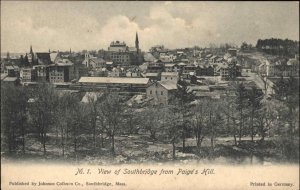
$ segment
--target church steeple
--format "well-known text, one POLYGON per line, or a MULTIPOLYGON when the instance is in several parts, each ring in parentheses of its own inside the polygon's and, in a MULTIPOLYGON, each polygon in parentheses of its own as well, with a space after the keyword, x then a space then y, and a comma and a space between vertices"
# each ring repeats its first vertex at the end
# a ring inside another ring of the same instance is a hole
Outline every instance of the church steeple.
POLYGON ((135 46, 138 52, 139 47, 139 43, 138 34, 136 31, 136 33, 135 46))
POLYGON ((30 54, 29 52, 30 56, 30 62, 29 60, 30 64, 34 65, 35 63, 35 59, 32 47, 32 45, 30 45, 30 54))

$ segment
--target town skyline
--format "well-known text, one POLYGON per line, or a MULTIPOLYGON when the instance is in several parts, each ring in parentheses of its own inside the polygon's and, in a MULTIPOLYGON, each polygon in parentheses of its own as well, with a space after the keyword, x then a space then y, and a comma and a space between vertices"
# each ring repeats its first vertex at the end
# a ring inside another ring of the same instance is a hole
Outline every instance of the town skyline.
POLYGON ((113 41, 124 41, 129 46, 133 47, 136 31, 139 35, 141 49, 145 51, 155 45, 164 45, 168 48, 172 49, 197 46, 206 47, 210 44, 234 43, 239 46, 245 41, 254 45, 258 39, 267 38, 279 38, 299 41, 299 2, 195 2, 188 3, 180 2, 66 2, 1 2, 1 53, 10 52, 17 53, 28 52, 31 44, 35 51, 59 50, 64 51, 71 49, 73 51, 105 49, 113 41))

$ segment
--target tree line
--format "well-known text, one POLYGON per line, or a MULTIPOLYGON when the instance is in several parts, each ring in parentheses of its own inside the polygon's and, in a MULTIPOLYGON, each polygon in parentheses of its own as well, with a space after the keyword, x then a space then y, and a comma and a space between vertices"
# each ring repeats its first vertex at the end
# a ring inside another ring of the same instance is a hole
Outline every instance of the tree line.
POLYGON ((272 39, 258 39, 256 46, 257 49, 264 52, 268 54, 280 56, 285 57, 293 57, 296 55, 294 54, 299 54, 299 41, 295 41, 287 39, 283 40, 283 39, 270 38, 272 39))

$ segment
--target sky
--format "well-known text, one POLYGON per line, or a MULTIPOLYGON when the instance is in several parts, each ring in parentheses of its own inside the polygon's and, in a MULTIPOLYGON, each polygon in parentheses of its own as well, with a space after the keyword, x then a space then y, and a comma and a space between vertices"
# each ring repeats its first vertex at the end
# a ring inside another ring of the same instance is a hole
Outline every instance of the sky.
POLYGON ((101 1, 1 1, 1 52, 13 52, 17 53, 28 52, 31 44, 35 52, 41 52, 51 50, 65 51, 71 49, 75 51, 107 49, 111 41, 125 41, 128 46, 134 46, 136 31, 139 36, 140 48, 144 51, 148 51, 150 47, 161 44, 168 48, 180 48, 197 46, 204 47, 211 44, 232 43, 239 45, 244 41, 255 45, 257 39, 276 38, 299 40, 299 2, 240 2, 182 2, 148 1, 142 2, 130 1, 124 2, 113 1, 109 2, 101 1))

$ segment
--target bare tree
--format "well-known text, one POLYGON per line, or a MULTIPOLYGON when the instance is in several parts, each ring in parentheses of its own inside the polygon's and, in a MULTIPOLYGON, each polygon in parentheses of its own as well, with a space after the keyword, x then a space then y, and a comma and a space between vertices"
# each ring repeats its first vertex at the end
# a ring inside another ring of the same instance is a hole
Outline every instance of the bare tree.
POLYGON ((175 161, 176 157, 176 143, 179 141, 182 134, 182 124, 181 126, 179 117, 181 114, 177 112, 174 106, 169 106, 164 108, 164 131, 166 131, 167 137, 172 145, 172 157, 175 161))
POLYGON ((34 92, 33 96, 35 101, 32 104, 30 108, 30 114, 36 127, 38 131, 44 154, 45 156, 46 152, 46 148, 47 134, 50 130, 51 127, 54 123, 55 114, 57 107, 58 101, 58 97, 53 88, 49 86, 46 84, 41 84, 38 89, 34 92))
POLYGON ((201 155, 201 145, 203 140, 207 134, 208 129, 207 122, 207 121, 209 117, 207 110, 210 106, 206 100, 202 101, 197 103, 195 107, 192 108, 193 117, 194 125, 194 131, 196 139, 197 150, 199 155, 201 155))
POLYGON ((102 109, 101 110, 103 115, 105 119, 105 125, 104 127, 108 136, 111 138, 111 151, 114 156, 115 154, 115 136, 117 132, 119 132, 122 120, 122 110, 123 106, 121 103, 120 96, 116 93, 110 92, 110 93, 106 95, 105 99, 102 103, 101 105, 102 109))
POLYGON ((163 114, 160 107, 155 106, 153 107, 149 107, 144 110, 142 118, 144 118, 144 126, 146 130, 150 133, 150 138, 156 140, 156 134, 161 128, 163 122, 162 118, 163 119, 161 114, 163 114))
POLYGON ((236 110, 235 98, 229 96, 229 94, 228 93, 224 100, 220 103, 221 106, 219 107, 221 112, 222 112, 225 117, 227 129, 228 134, 233 135, 234 139, 234 145, 237 145, 237 135, 238 131, 237 127, 238 121, 237 123, 238 117, 238 115, 235 110, 236 110))

